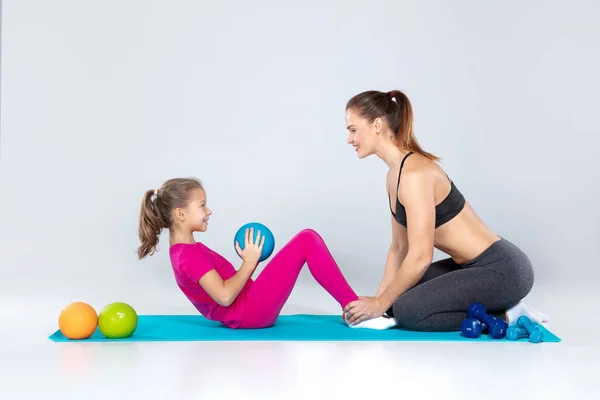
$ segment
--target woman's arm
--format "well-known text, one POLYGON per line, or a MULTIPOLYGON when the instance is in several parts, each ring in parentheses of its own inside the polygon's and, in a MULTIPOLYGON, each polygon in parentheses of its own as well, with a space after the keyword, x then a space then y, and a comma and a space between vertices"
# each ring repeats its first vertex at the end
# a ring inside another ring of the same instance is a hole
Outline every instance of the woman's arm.
POLYGON ((407 218, 407 235, 408 249, 399 269, 391 282, 383 292, 376 297, 384 313, 390 307, 398 297, 411 288, 420 280, 433 259, 434 245, 435 219, 434 178, 425 172, 408 170, 404 172, 401 190, 402 202, 406 210, 407 218))
POLYGON ((388 251, 383 277, 376 294, 378 298, 387 288, 390 285, 399 269, 407 253, 408 247, 406 229, 399 224, 393 217, 391 217, 392 229, 392 242, 388 251))

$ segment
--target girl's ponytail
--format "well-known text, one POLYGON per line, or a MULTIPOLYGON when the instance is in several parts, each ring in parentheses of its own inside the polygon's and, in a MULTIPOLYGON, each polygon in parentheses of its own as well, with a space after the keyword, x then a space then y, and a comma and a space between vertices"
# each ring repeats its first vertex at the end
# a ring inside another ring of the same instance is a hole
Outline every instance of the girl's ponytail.
POLYGON ((148 255, 154 254, 158 245, 160 233, 164 227, 166 227, 160 217, 158 209, 155 203, 158 201, 158 195, 155 200, 152 199, 156 192, 155 190, 147 190, 143 197, 141 208, 139 223, 139 238, 142 244, 137 248, 138 257, 140 260, 144 258, 148 255))
POLYGON ((172 215, 174 209, 186 207, 190 200, 192 192, 197 189, 203 189, 202 183, 196 178, 174 178, 166 181, 159 189, 146 191, 142 199, 141 210, 139 218, 139 231, 138 233, 141 244, 137 250, 139 260, 144 258, 148 255, 152 255, 157 249, 159 239, 162 229, 171 229, 173 224, 172 215))

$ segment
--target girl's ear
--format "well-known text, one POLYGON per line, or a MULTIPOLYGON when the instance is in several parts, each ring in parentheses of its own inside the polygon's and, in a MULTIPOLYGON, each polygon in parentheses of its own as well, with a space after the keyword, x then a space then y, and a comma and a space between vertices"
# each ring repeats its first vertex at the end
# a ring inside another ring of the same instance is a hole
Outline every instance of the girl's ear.
POLYGON ((182 208, 176 208, 174 211, 174 216, 177 221, 182 222, 185 220, 186 214, 184 209, 182 208))

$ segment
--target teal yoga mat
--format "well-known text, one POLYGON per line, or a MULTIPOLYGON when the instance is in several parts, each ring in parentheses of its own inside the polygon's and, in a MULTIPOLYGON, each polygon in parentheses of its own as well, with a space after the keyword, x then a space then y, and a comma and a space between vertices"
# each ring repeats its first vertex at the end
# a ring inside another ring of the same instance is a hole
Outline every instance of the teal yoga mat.
MULTIPOLYGON (((83 340, 71 340, 67 338, 58 330, 48 338, 56 342, 135 342, 174 341, 448 341, 499 342, 485 334, 476 339, 469 339, 461 336, 460 332, 418 332, 395 329, 381 331, 353 328, 348 327, 341 319, 341 315, 316 315, 299 314, 280 316, 275 325, 269 328, 248 330, 244 329, 231 329, 209 320, 199 315, 140 315, 137 328, 132 337, 124 339, 107 339, 97 330, 90 338, 83 340)), ((559 342, 562 340, 542 326, 540 327, 544 334, 544 342, 559 342)), ((527 342, 527 339, 519 339, 518 342, 527 342)), ((512 342, 505 339, 500 339, 504 342, 512 342)))

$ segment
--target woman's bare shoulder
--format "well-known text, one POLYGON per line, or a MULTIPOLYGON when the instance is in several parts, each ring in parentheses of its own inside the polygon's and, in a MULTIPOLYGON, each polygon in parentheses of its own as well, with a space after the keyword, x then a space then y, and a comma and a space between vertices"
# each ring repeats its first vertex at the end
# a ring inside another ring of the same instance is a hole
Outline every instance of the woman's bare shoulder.
POLYGON ((435 162, 428 158, 417 153, 415 153, 406 159, 402 171, 402 176, 406 175, 411 177, 411 179, 433 179, 444 173, 441 167, 435 162))

